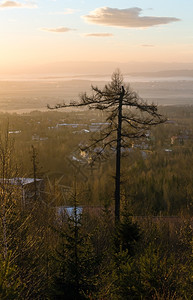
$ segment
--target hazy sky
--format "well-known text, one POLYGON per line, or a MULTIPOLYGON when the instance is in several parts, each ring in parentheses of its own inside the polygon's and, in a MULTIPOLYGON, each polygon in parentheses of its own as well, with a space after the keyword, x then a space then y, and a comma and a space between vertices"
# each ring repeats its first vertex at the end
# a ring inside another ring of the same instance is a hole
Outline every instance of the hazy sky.
POLYGON ((121 0, 117 1, 111 0, 37 0, 33 1, 25 0, 18 0, 14 1, 0 0, 0 71, 20 70, 37 66, 41 64, 51 63, 63 61, 113 61, 128 62, 132 61, 171 62, 193 62, 193 0, 121 0))

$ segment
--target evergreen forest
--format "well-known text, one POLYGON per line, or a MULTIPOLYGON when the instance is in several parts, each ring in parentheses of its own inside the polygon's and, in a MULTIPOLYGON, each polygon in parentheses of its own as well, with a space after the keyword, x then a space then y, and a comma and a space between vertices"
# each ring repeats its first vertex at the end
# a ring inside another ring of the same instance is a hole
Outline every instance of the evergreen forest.
POLYGON ((0 295, 1 300, 19 299, 30 300, 91 299, 102 300, 151 299, 164 300, 193 299, 193 146, 193 106, 161 106, 158 111, 168 120, 157 126, 150 128, 142 138, 132 139, 121 152, 121 184, 120 188, 121 206, 120 223, 114 224, 114 213, 115 152, 113 147, 105 158, 95 159, 95 154, 102 150, 97 146, 89 152, 87 146, 95 134, 100 139, 100 132, 106 121, 106 111, 89 110, 77 108, 73 110, 49 110, 45 112, 35 111, 23 114, 0 113, 0 295))

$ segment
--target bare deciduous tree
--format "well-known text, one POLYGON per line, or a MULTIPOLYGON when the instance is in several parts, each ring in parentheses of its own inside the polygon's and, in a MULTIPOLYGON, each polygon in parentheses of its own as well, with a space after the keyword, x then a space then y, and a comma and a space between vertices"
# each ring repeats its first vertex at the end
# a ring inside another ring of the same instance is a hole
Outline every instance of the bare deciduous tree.
POLYGON ((70 104, 58 104, 54 107, 47 106, 49 108, 56 109, 74 107, 88 107, 89 109, 93 109, 103 111, 107 113, 106 122, 105 126, 101 129, 100 134, 87 148, 93 149, 97 145, 101 145, 97 153, 99 155, 103 155, 109 151, 107 150, 114 150, 116 154, 115 194, 115 222, 119 222, 120 218, 120 186, 121 154, 121 149, 130 147, 133 139, 145 137, 150 126, 154 126, 164 122, 166 119, 159 114, 157 105, 153 104, 149 104, 141 98, 136 92, 132 90, 129 84, 124 84, 123 77, 119 70, 116 70, 112 75, 112 79, 109 84, 105 85, 103 89, 93 86, 92 87, 92 93, 90 96, 85 93, 80 96, 80 102, 70 102, 70 104))

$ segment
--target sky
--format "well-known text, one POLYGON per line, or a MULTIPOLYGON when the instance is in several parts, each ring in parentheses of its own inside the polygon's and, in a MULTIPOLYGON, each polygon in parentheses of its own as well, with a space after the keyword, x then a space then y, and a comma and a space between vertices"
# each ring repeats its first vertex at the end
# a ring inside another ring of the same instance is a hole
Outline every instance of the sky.
POLYGON ((18 0, 14 1, 0 0, 0 73, 7 72, 23 72, 37 69, 49 64, 53 65, 62 62, 119 62, 124 63, 128 62, 149 63, 157 62, 162 63, 193 63, 193 0, 187 0, 109 0, 31 0, 18 0))

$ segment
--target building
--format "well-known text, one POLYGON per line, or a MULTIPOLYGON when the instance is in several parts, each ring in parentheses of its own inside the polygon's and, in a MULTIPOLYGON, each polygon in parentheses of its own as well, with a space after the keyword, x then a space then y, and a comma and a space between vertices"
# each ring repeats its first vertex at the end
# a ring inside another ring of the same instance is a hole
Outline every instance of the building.
POLYGON ((34 178, 14 177, 15 178, 5 179, 0 178, 0 188, 1 186, 1 185, 12 186, 13 186, 17 187, 20 193, 21 197, 21 203, 23 207, 24 207, 29 204, 32 199, 40 199, 41 197, 41 193, 44 189, 44 180, 42 179, 38 179, 34 180, 34 178))

